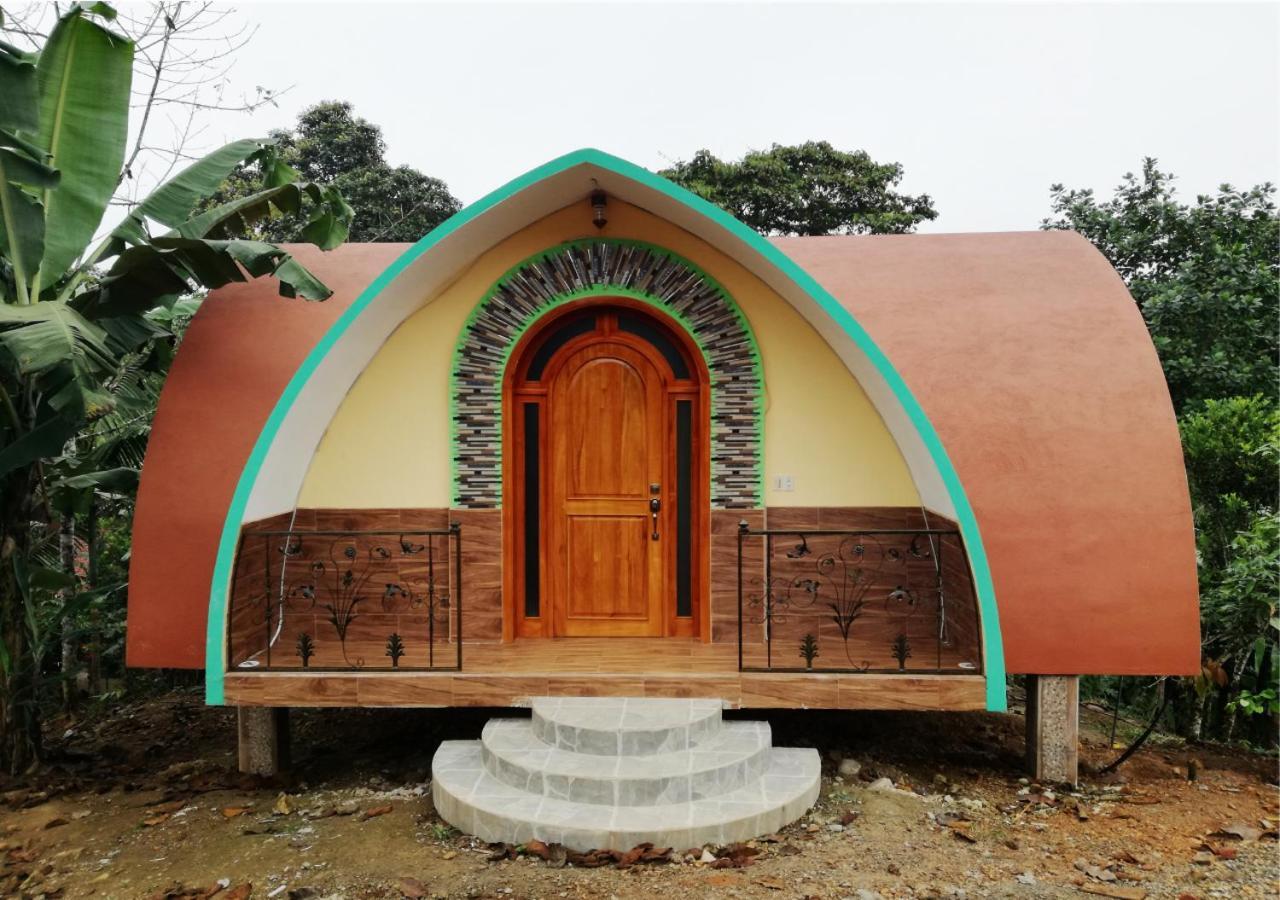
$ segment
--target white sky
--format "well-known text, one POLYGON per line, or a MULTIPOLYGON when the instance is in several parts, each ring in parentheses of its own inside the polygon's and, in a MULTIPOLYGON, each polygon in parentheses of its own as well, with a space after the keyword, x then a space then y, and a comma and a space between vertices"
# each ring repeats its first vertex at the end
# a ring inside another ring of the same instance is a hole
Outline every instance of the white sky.
POLYGON ((562 152, 593 145, 654 170, 705 147, 733 159, 748 149, 818 138, 905 165, 904 191, 931 193, 941 217, 922 231, 1034 229, 1048 211, 1048 188, 1053 181, 1107 192, 1147 154, 1175 173, 1186 200, 1227 180, 1239 186, 1279 180, 1280 156, 1280 6, 1269 4, 1102 5, 620 5, 395 5, 351 4, 241 4, 240 12, 261 29, 235 63, 233 87, 293 87, 275 109, 212 121, 205 137, 210 144, 290 125, 302 107, 326 99, 347 100, 384 131, 390 159, 442 178, 464 203, 562 152))

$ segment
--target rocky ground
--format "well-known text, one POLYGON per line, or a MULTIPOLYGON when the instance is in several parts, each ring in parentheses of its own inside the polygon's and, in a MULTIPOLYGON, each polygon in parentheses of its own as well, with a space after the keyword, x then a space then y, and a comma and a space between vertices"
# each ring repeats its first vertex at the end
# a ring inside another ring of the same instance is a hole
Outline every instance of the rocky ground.
MULTIPOLYGON (((197 693, 185 691, 58 726, 46 770, 0 785, 0 895, 23 897, 174 898, 607 898, 658 897, 877 898, 975 897, 1251 898, 1280 896, 1280 867, 1275 830, 1280 814, 1275 756, 1173 744, 1149 745, 1113 776, 1086 776, 1078 791, 1063 791, 1021 779, 1022 721, 1018 715, 792 713, 771 715, 775 745, 818 746, 825 759, 822 799, 805 820, 747 845, 575 856, 553 846, 491 847, 456 833, 435 815, 430 801, 429 760, 440 739, 475 736, 492 711, 392 711, 310 710, 294 716, 295 780, 272 784, 235 774, 233 712, 202 707, 197 693)), ((1101 734, 1109 722, 1086 714, 1085 760, 1096 767, 1116 754, 1101 734)))

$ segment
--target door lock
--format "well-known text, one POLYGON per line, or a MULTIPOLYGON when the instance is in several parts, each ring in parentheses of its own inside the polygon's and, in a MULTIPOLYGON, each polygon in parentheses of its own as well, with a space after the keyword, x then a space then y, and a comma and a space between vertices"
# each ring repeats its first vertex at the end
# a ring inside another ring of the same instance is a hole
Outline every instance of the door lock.
POLYGON ((655 541, 659 540, 658 522, 659 514, 661 507, 661 500, 654 496, 649 502, 649 507, 652 523, 652 530, 651 539, 655 541))

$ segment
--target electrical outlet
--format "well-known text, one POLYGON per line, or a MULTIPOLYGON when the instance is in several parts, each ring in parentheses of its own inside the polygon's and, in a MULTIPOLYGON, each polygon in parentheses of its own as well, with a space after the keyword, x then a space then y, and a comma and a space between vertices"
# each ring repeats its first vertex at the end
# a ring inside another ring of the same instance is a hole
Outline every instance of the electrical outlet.
POLYGON ((784 491, 789 492, 795 490, 795 480, 793 475, 777 475, 774 479, 774 489, 777 491, 784 491))

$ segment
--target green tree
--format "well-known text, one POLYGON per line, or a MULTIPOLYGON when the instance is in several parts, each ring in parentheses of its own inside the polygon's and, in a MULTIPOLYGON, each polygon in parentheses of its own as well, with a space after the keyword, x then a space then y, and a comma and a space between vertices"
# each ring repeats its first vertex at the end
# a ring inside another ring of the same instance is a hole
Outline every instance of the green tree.
POLYGON ((1256 514, 1274 510, 1277 498, 1277 468, 1280 464, 1280 415, 1273 400, 1262 396, 1208 400, 1183 416, 1179 422, 1190 491, 1196 519, 1202 570, 1215 578, 1231 557, 1230 549, 1238 534, 1249 529, 1256 514))
POLYGON ((1178 202, 1172 175, 1160 171, 1156 159, 1147 158, 1139 175, 1127 173, 1111 198, 1101 201, 1091 189, 1068 190, 1059 184, 1051 187, 1052 215, 1042 223, 1046 229, 1075 229, 1091 241, 1117 269, 1144 315, 1164 368, 1176 409, 1181 412, 1200 399, 1259 394, 1275 397, 1277 389, 1277 356, 1280 351, 1280 257, 1276 256, 1280 233, 1273 186, 1268 183, 1243 191, 1224 184, 1215 196, 1200 196, 1192 206, 1178 202))
POLYGON ((64 517, 81 505, 84 492, 128 483, 130 471, 96 469, 106 457, 79 454, 73 439, 126 408, 137 370, 162 368, 166 356, 156 348, 174 335, 162 310, 194 290, 272 274, 285 296, 324 299, 330 291, 285 251, 264 242, 238 238, 246 229, 277 214, 304 215, 304 238, 327 250, 345 240, 351 212, 336 191, 299 181, 296 172, 280 161, 272 141, 238 140, 191 164, 136 205, 116 227, 97 237, 107 205, 121 180, 125 156, 134 45, 109 27, 115 10, 102 3, 71 5, 37 54, 0 42, 0 768, 15 773, 39 758, 40 707, 49 651, 62 623, 95 599, 65 567, 38 552, 56 511, 64 517), (197 214, 194 209, 246 160, 264 172, 263 190, 197 214))
POLYGON ((1245 528, 1236 535, 1227 549, 1227 559, 1218 580, 1204 591, 1202 604, 1206 630, 1206 655, 1222 667, 1227 676, 1226 690, 1217 706, 1217 731, 1228 741, 1236 737, 1240 711, 1257 717, 1251 738, 1274 741, 1277 732, 1275 718, 1280 709, 1280 650, 1276 647, 1280 631, 1277 604, 1280 599, 1280 518, 1268 509, 1255 514, 1245 528))
MULTIPOLYGON (((308 181, 331 185, 343 195, 354 211, 350 240, 365 242, 414 242, 461 209, 461 203, 450 193, 445 183, 407 166, 391 166, 385 159, 386 147, 379 127, 353 114, 352 104, 345 102, 323 102, 302 112, 294 129, 271 133, 281 149, 281 157, 308 181)), ((261 189, 263 175, 260 165, 250 165, 237 172, 211 202, 223 202, 261 189)), ((305 223, 294 217, 285 217, 263 225, 263 236, 274 241, 298 241, 305 223)))
POLYGON ((860 234, 908 234, 921 222, 938 217, 928 194, 912 196, 894 190, 904 174, 900 163, 876 163, 865 151, 843 152, 824 141, 790 146, 774 144, 768 151, 750 151, 739 161, 722 161, 706 149, 698 151, 691 160, 681 161, 658 173, 722 208, 763 234, 792 235, 860 234))

